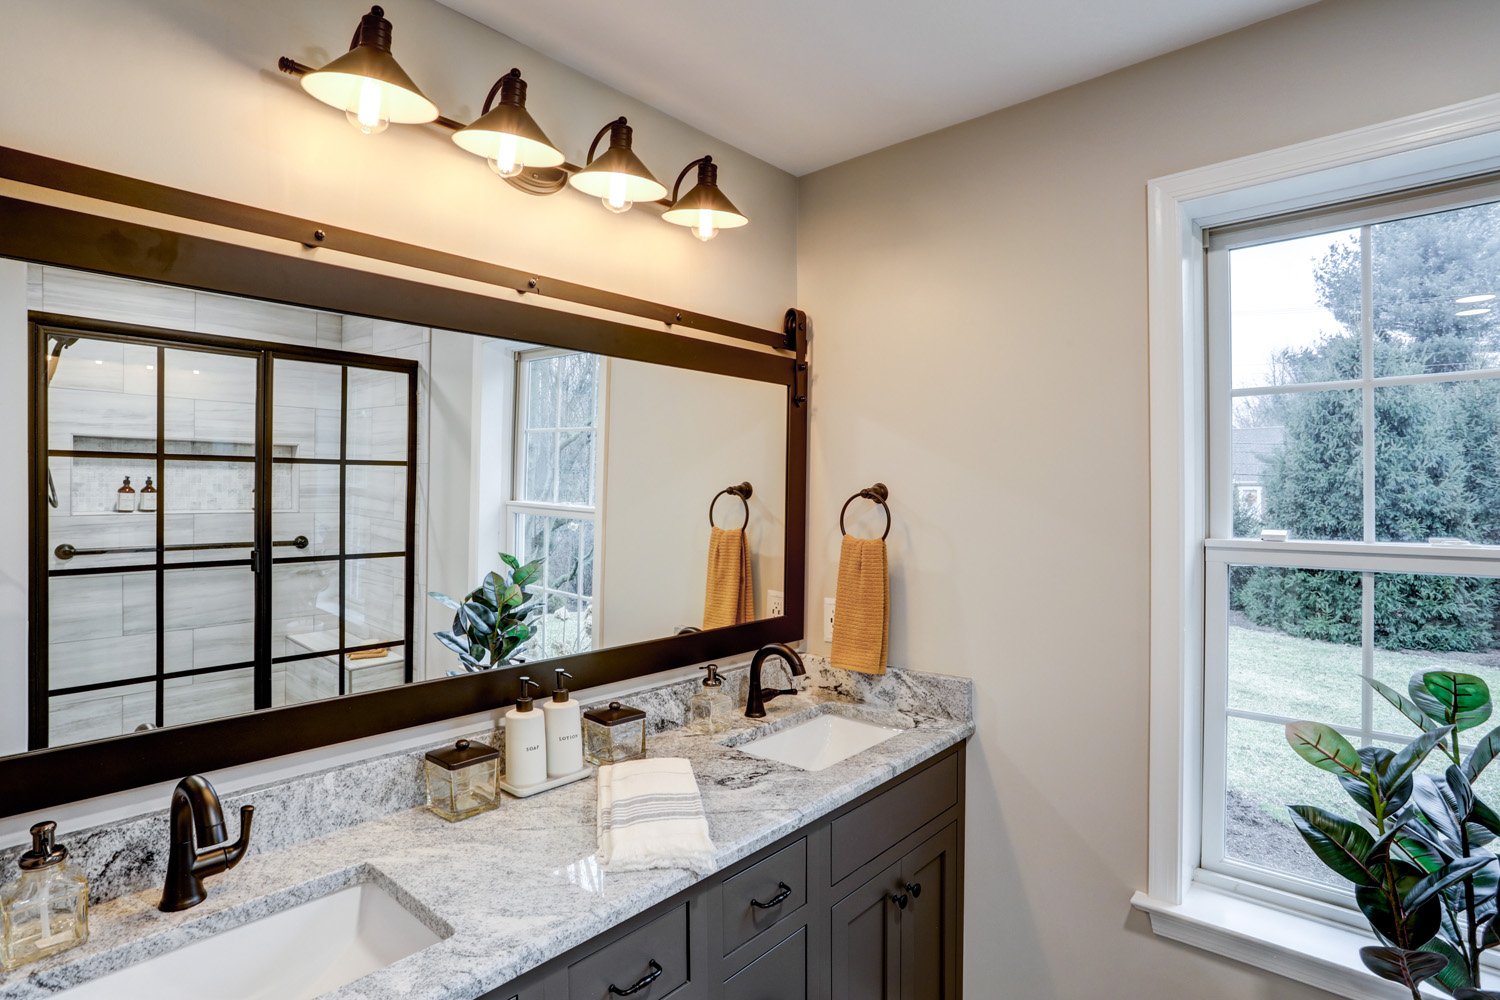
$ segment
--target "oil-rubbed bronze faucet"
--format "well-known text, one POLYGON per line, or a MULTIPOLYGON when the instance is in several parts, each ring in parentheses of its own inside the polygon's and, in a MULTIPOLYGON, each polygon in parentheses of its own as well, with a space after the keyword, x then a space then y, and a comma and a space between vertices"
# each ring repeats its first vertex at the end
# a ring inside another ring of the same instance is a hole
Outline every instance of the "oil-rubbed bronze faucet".
POLYGON ((805 667, 798 653, 789 646, 781 643, 772 643, 764 646, 755 653, 750 666, 745 714, 746 718, 763 718, 766 714, 764 703, 780 695, 796 693, 795 689, 762 689, 761 684, 762 665, 766 659, 772 656, 778 656, 785 660, 793 677, 806 675, 805 667))
POLYGON ((204 877, 224 872, 238 864, 248 847, 254 809, 251 805, 242 806, 240 834, 237 842, 228 844, 220 801, 211 784, 200 775, 185 777, 174 789, 169 813, 170 835, 169 857, 163 895, 158 908, 166 912, 180 911, 201 903, 207 896, 203 883, 204 877), (195 849, 194 832, 199 843, 205 845, 201 851, 195 849))

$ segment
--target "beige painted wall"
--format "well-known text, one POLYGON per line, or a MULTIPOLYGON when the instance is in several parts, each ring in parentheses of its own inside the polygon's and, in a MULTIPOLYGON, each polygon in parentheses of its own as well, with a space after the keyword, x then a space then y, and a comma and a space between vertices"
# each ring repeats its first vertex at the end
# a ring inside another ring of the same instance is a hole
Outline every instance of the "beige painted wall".
POLYGON ((970 748, 966 967, 967 995, 1002 1000, 1307 998, 1322 993, 1157 938, 1127 901, 1146 884, 1148 478, 1145 182, 1154 177, 1499 92, 1500 7, 1489 0, 1328 0, 1311 8, 809 176, 801 184, 799 299, 815 323, 809 614, 834 590, 840 503, 875 479, 891 486, 892 662, 976 677, 979 732, 970 748))

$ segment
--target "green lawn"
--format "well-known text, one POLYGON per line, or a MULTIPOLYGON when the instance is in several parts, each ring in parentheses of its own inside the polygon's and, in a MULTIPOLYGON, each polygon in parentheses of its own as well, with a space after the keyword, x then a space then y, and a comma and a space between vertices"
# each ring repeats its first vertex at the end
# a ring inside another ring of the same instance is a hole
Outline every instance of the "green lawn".
MULTIPOLYGON (((1361 671, 1360 649, 1231 625, 1228 640, 1230 682, 1228 700, 1231 708, 1353 726, 1360 725, 1361 671)), ((1311 804, 1352 816, 1356 810, 1334 777, 1302 761, 1287 744, 1280 725, 1230 718, 1228 729, 1227 785, 1253 798, 1268 815, 1286 823, 1286 804, 1311 804)), ((1500 670, 1430 655, 1377 650, 1374 658, 1376 678, 1404 693, 1410 676, 1415 671, 1440 667, 1481 675, 1500 696, 1500 670)), ((1375 694, 1373 719, 1376 730, 1415 736, 1415 727, 1375 694)), ((1482 775, 1476 790, 1490 803, 1500 805, 1500 768, 1499 764, 1482 775)), ((1436 752, 1429 758, 1428 769, 1440 774, 1449 760, 1436 752)), ((1478 728, 1480 736, 1499 718, 1478 728)))

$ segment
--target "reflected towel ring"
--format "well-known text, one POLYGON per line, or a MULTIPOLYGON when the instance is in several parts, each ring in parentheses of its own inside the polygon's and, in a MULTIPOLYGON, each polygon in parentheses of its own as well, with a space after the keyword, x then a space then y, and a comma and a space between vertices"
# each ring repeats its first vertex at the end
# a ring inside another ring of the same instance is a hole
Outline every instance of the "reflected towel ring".
POLYGON ((862 498, 868 499, 880 505, 883 509, 887 519, 887 523, 884 533, 879 537, 884 541, 888 536, 891 529, 892 521, 890 510, 886 502, 889 496, 889 489, 885 484, 877 482, 874 486, 860 491, 847 500, 841 509, 840 516, 840 527, 841 535, 846 535, 847 531, 844 526, 844 515, 853 499, 862 498))
POLYGON ((727 494, 740 498, 744 507, 744 523, 741 530, 745 530, 748 526, 749 514, 748 499, 753 493, 753 486, 748 481, 725 488, 715 495, 710 505, 709 516, 710 526, 714 526, 713 514, 715 505, 719 497, 727 494))

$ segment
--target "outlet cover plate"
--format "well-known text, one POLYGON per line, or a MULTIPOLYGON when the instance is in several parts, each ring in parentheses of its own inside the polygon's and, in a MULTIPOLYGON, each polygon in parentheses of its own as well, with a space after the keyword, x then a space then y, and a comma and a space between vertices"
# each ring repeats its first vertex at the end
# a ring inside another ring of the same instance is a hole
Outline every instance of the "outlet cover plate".
POLYGON ((785 615, 784 602, 784 594, 781 590, 768 589, 766 593, 766 617, 778 617, 785 615))
POLYGON ((824 604, 824 616, 823 614, 824 625, 823 629, 824 635, 824 641, 831 643, 833 639, 833 634, 835 607, 835 598, 825 597, 824 604))

